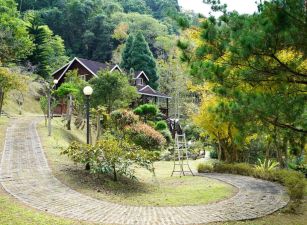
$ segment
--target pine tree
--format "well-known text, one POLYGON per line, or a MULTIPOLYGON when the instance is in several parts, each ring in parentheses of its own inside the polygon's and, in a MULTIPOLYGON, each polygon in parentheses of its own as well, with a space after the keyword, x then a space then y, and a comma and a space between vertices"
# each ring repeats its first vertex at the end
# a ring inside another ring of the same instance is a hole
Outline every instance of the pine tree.
POLYGON ((149 84, 152 88, 156 89, 158 86, 157 82, 158 78, 156 64, 155 60, 152 53, 149 48, 148 44, 145 39, 143 35, 144 34, 139 33, 135 36, 131 49, 131 43, 127 42, 125 50, 123 54, 122 64, 125 69, 129 70, 132 68, 136 71, 144 71, 149 78, 149 84))
POLYGON ((127 70, 128 72, 132 68, 131 61, 131 52, 133 47, 134 41, 134 37, 131 33, 128 38, 126 42, 124 50, 122 54, 122 58, 121 67, 127 70))
POLYGON ((28 60, 37 67, 35 72, 39 75, 45 78, 49 78, 51 72, 60 67, 64 63, 68 60, 66 53, 63 39, 59 36, 54 34, 52 30, 46 25, 43 25, 41 21, 38 13, 34 12, 31 12, 26 15, 26 20, 28 23, 28 31, 35 45, 35 47, 32 54, 28 56, 28 60))

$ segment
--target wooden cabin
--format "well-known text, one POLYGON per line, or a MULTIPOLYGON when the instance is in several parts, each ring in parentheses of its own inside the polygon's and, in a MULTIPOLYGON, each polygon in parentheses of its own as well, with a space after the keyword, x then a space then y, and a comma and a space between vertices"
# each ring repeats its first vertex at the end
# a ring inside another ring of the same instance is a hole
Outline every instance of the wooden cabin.
MULTIPOLYGON (((52 74, 53 78, 58 80, 58 84, 54 88, 58 88, 65 80, 65 76, 68 71, 77 70, 79 75, 83 80, 88 81, 94 77, 97 77, 97 73, 100 71, 108 70, 112 72, 116 70, 120 72, 123 72, 119 65, 113 64, 107 64, 85 59, 75 57, 75 58, 56 71, 52 74)), ((169 112, 169 99, 172 98, 168 96, 155 90, 148 85, 149 81, 148 77, 144 71, 136 71, 132 78, 131 84, 137 88, 138 94, 140 94, 140 98, 134 105, 149 103, 153 103, 158 105, 162 113, 168 118, 169 112)), ((67 107, 65 102, 61 102, 54 111, 54 115, 55 114, 61 115, 66 113, 67 107)))

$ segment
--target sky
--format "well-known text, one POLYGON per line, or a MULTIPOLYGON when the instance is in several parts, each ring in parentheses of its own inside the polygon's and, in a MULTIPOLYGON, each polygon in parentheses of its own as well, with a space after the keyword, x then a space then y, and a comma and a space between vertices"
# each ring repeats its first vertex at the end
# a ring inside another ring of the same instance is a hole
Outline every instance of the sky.
MULTIPOLYGON (((228 11, 232 11, 235 10, 242 14, 251 14, 257 11, 257 7, 256 0, 221 0, 221 3, 226 3, 228 6, 228 11)), ((179 4, 182 8, 184 10, 192 10, 197 13, 201 13, 206 16, 209 16, 209 12, 211 12, 212 11, 209 5, 203 3, 203 0, 178 0, 179 4)), ((215 15, 217 14, 212 14, 215 15)))

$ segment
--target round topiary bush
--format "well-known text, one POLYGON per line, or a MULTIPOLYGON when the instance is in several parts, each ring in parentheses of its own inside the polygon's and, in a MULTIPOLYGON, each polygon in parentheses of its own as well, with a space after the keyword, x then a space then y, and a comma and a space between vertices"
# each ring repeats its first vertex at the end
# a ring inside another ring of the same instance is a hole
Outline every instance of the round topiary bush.
POLYGON ((158 121, 155 125, 155 129, 159 131, 160 131, 164 130, 168 128, 167 123, 164 121, 158 121))

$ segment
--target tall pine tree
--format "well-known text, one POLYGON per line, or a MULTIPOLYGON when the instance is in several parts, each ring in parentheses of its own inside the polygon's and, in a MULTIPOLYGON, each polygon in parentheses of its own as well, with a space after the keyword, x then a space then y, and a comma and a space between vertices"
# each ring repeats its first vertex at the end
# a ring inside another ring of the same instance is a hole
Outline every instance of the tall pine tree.
POLYGON ((122 65, 126 70, 130 70, 132 68, 136 71, 144 71, 149 78, 149 84, 152 88, 156 89, 158 86, 158 82, 157 84, 158 78, 156 64, 155 60, 152 53, 149 48, 148 44, 145 39, 142 33, 140 33, 140 32, 136 34, 135 38, 131 37, 128 38, 127 43, 122 56, 122 65))
POLYGON ((134 41, 134 37, 131 33, 128 38, 126 42, 124 50, 122 54, 122 58, 121 67, 128 71, 131 69, 131 52, 133 48, 134 41))

